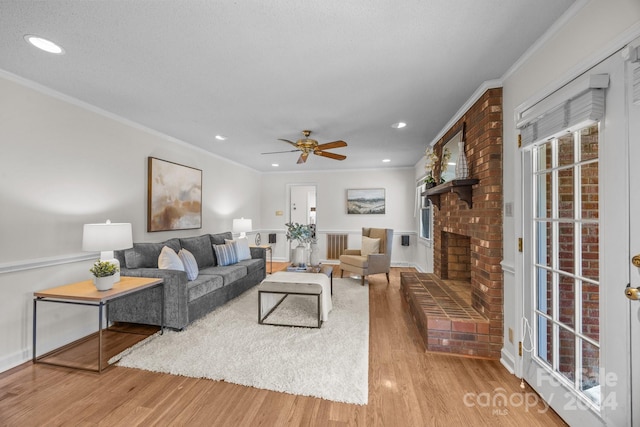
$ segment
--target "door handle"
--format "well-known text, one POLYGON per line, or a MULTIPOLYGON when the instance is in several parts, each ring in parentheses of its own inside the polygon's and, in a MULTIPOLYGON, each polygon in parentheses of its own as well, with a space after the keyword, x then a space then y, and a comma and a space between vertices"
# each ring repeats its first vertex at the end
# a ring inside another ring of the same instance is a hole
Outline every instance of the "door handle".
POLYGON ((631 287, 629 282, 625 289, 625 294, 628 299, 633 301, 640 300, 640 289, 635 287, 631 287))

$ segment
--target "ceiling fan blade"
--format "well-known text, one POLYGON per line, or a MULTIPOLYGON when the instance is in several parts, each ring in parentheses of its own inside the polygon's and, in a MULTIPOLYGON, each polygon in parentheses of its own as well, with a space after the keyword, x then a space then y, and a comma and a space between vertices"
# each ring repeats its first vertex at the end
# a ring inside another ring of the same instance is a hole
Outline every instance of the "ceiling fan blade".
POLYGON ((289 140, 283 139, 278 139, 278 140, 286 142, 296 147, 297 147, 299 146, 295 143, 289 140))
POLYGON ((305 163, 307 159, 309 153, 303 152, 300 156, 297 162, 297 164, 305 163))
POLYGON ((344 155, 321 151, 317 150, 318 151, 314 151, 314 154, 325 157, 337 160, 342 160, 346 159, 346 156, 344 155))
POLYGON ((259 153, 262 154, 269 154, 286 153, 300 151, 297 149, 293 149, 295 150, 278 151, 274 152, 269 152, 259 153))
POLYGON ((348 144, 344 141, 341 140, 330 142, 329 143, 319 144, 316 148, 317 150, 321 150, 335 148, 346 147, 347 145, 348 144))

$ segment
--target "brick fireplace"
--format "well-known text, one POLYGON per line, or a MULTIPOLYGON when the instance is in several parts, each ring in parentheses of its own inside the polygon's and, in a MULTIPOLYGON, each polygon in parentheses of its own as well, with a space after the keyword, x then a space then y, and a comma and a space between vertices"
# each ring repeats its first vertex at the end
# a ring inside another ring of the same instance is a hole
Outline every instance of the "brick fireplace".
POLYGON ((499 358, 503 339, 503 275, 500 263, 502 256, 502 88, 488 89, 434 147, 434 151, 441 151, 444 144, 464 126, 465 151, 469 166, 469 178, 478 180, 471 188, 471 199, 469 204, 455 192, 444 192, 437 197, 438 207, 433 208, 434 273, 403 273, 401 282, 404 295, 428 350, 446 352, 478 357, 499 358))

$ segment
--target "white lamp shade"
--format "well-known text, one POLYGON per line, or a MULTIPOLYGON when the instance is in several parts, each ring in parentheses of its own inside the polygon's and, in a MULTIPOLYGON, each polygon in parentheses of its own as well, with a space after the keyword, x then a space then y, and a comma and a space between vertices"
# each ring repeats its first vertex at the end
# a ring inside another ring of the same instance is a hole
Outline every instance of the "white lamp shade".
POLYGON ((233 219, 233 224, 232 228, 234 233, 245 233, 251 231, 252 231, 252 220, 250 219, 246 219, 242 218, 240 219, 233 219))
POLYGON ((132 229, 130 223, 112 223, 108 220, 106 223, 92 224, 85 224, 83 231, 83 250, 88 251, 110 251, 130 248, 133 246, 132 237, 132 229))

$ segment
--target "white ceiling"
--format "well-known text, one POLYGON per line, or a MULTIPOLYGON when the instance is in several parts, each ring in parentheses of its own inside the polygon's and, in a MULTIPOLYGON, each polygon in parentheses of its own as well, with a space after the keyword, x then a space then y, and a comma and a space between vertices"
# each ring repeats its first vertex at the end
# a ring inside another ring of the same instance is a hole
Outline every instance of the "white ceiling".
POLYGON ((462 105, 484 81, 500 78, 575 0, 217 0, 124 0, 120 1, 56 0, 0 0, 0 68, 122 117, 260 171, 282 171, 404 167, 415 166, 427 146, 462 105), (343 162, 311 155, 306 164, 297 165, 298 153, 260 155, 264 152, 287 150, 293 147, 276 139, 298 140, 305 128, 321 143, 344 139, 349 147, 331 150, 348 156, 343 162), (39 51, 24 41, 25 34, 34 34, 51 39, 64 47, 66 54, 57 56, 39 51), (391 129, 392 122, 405 121, 409 126, 400 130, 391 129), (225 142, 215 140, 216 133, 229 137, 225 142))

